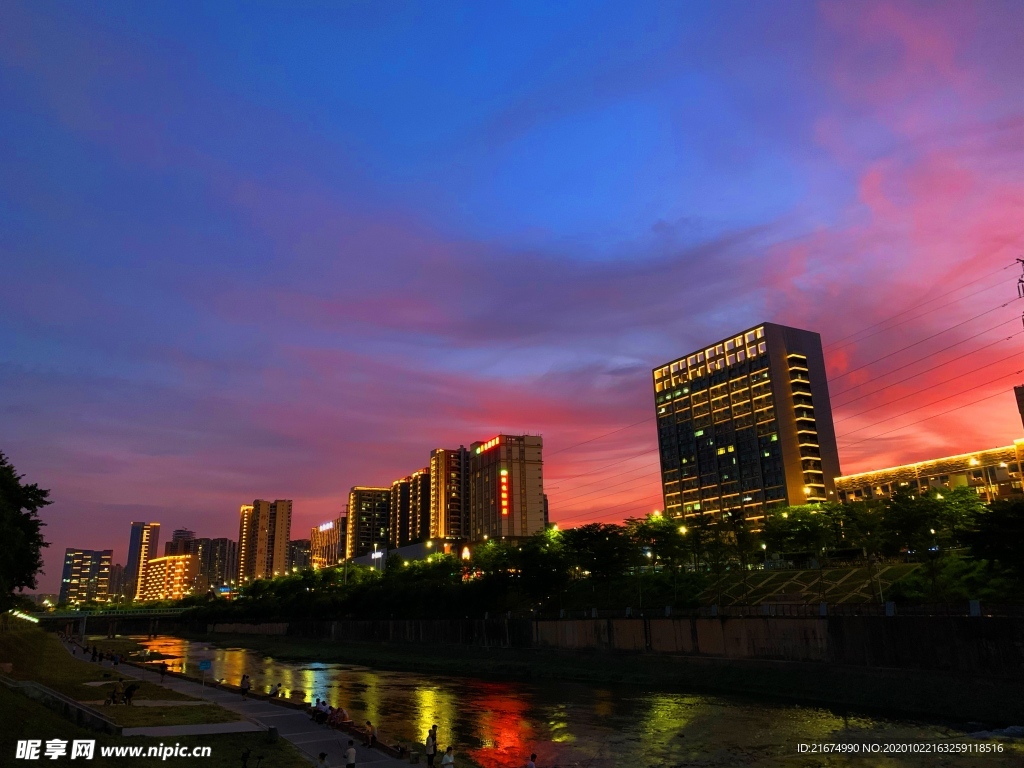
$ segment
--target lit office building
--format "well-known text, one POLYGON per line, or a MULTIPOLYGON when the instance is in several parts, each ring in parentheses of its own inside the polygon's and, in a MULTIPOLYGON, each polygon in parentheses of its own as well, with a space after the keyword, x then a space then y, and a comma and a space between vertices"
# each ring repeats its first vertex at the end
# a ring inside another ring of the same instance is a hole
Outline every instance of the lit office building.
POLYGON ((292 500, 256 500, 250 505, 243 505, 240 510, 238 553, 238 582, 242 584, 256 579, 269 578, 286 573, 289 569, 289 551, 292 500))
POLYGON ((131 599, 137 599, 147 563, 158 556, 158 549, 160 529, 160 523, 132 522, 128 552, 124 576, 124 594, 131 599))
POLYGON ((480 541, 486 538, 527 537, 544 530, 547 522, 542 475, 542 437, 527 435, 499 435, 487 441, 474 443, 470 446, 468 482, 469 498, 469 540, 480 541))
POLYGON ((840 471, 820 335, 767 322, 682 356, 653 370, 653 377, 665 514, 675 517, 741 511, 746 518, 757 520, 771 507, 834 500, 834 479, 840 471))
POLYGON ((174 555, 151 559, 147 564, 140 586, 137 599, 143 601, 166 600, 178 600, 193 593, 197 572, 196 558, 192 555, 174 555))
POLYGON ((389 542, 388 532, 391 503, 391 488, 355 486, 350 490, 347 521, 346 544, 346 558, 352 558, 387 549, 389 542))
POLYGON ((415 472, 411 475, 394 482, 391 489, 389 524, 389 546, 394 547, 401 547, 430 538, 430 485, 431 479, 429 467, 415 472))
POLYGON ((95 551, 66 548, 59 597, 61 603, 75 604, 92 600, 106 602, 110 594, 110 573, 112 565, 112 550, 95 551))
POLYGON ((468 479, 469 452, 462 446, 457 449, 436 449, 431 452, 429 470, 429 492, 430 496, 429 517, 429 538, 460 539, 465 536, 468 528, 468 503, 469 495, 467 483, 468 479))
POLYGON ((344 514, 311 529, 310 533, 308 562, 307 567, 318 569, 334 566, 343 561, 345 556, 345 545, 347 518, 344 514))
POLYGON ((1007 498, 1019 498, 1023 495, 1021 469, 1024 464, 1024 440, 1015 440, 1013 445, 990 449, 839 477, 835 481, 838 498, 845 503, 876 498, 889 498, 901 488, 918 494, 933 490, 938 492, 964 486, 974 489, 984 502, 1007 498))
POLYGON ((237 543, 227 538, 194 538, 188 540, 188 544, 184 551, 176 554, 190 554, 194 556, 197 566, 195 589, 196 593, 203 593, 220 586, 231 584, 237 577, 237 543))

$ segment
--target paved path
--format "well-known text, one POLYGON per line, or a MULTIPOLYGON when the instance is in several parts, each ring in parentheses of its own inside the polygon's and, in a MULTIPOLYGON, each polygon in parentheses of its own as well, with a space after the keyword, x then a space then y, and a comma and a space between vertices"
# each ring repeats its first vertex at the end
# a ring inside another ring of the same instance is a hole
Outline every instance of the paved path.
POLYGON ((169 675, 161 683, 159 671, 140 668, 125 664, 118 667, 118 673, 124 676, 144 680, 183 694, 214 703, 245 718, 242 722, 192 725, 127 728, 123 730, 124 735, 164 737, 259 731, 272 726, 277 728, 280 736, 294 744, 315 764, 319 752, 327 752, 331 768, 340 768, 345 765, 344 754, 349 739, 354 739, 357 752, 356 766, 373 766, 377 768, 396 768, 409 763, 388 756, 378 751, 360 746, 359 740, 345 733, 316 724, 302 711, 248 698, 227 690, 216 688, 169 675))

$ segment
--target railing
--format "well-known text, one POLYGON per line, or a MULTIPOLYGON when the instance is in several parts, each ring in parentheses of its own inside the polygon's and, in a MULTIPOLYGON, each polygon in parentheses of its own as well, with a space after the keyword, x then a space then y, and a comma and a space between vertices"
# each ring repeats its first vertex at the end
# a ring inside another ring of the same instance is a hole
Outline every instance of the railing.
POLYGON ((130 609, 104 609, 93 611, 61 610, 50 612, 38 612, 31 615, 39 619, 72 619, 102 617, 137 617, 179 615, 188 609, 176 607, 168 607, 166 608, 130 609))
POLYGON ((899 605, 892 603, 783 603, 765 602, 753 605, 705 606, 694 609, 645 608, 641 611, 635 608, 572 610, 539 612, 530 617, 537 620, 557 620, 644 618, 704 618, 779 617, 800 618, 823 617, 878 616, 1024 617, 1024 604, 992 604, 973 601, 912 605, 899 605))

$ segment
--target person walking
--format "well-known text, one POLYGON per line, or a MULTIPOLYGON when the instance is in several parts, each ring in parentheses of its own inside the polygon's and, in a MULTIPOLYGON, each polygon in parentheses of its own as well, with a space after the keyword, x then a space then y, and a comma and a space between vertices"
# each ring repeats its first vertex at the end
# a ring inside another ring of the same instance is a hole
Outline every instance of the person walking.
POLYGON ((345 754, 346 756, 346 768, 356 768, 356 750, 354 745, 354 741, 350 739, 348 742, 348 747, 345 754))
POLYGON ((425 741, 424 752, 426 759, 426 765, 432 768, 433 767, 437 748, 433 730, 428 730, 425 741))
POLYGON ((129 706, 133 704, 133 698, 135 694, 140 687, 140 685, 136 683, 131 683, 133 684, 128 685, 124 693, 124 703, 129 706))
POLYGON ((251 687, 251 682, 249 677, 246 673, 242 678, 240 685, 241 692, 243 697, 247 697, 249 691, 251 687))
POLYGON ((97 650, 95 644, 92 648, 91 655, 91 661, 95 663, 97 660, 97 650))
POLYGON ((453 750, 452 746, 448 746, 442 760, 441 764, 442 768, 448 767, 449 768, 453 768, 454 764, 453 750))
POLYGON ((534 752, 531 756, 526 768, 537 768, 535 763, 537 756, 534 752))
POLYGON ((163 683, 165 678, 165 676, 168 670, 168 666, 166 661, 162 661, 160 667, 160 682, 163 683))

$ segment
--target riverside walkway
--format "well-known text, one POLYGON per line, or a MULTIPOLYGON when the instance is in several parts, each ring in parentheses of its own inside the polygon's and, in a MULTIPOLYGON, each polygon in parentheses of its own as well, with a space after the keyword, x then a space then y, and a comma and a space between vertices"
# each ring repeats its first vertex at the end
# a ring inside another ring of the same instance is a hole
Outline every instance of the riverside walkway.
MULTIPOLYGON (((123 735, 165 738, 222 733, 256 732, 276 727, 280 737, 293 743, 314 765, 320 752, 327 752, 330 768, 345 766, 344 754, 350 738, 355 742, 357 766, 373 766, 377 768, 394 768, 408 764, 407 760, 393 758, 377 750, 361 746, 358 737, 314 723, 304 711, 241 695, 232 691, 199 683, 169 673, 161 683, 159 671, 122 663, 117 669, 117 675, 143 680, 192 697, 213 703, 239 715, 243 721, 225 723, 123 728, 123 735)), ((70 643, 64 645, 70 651, 70 643)))

